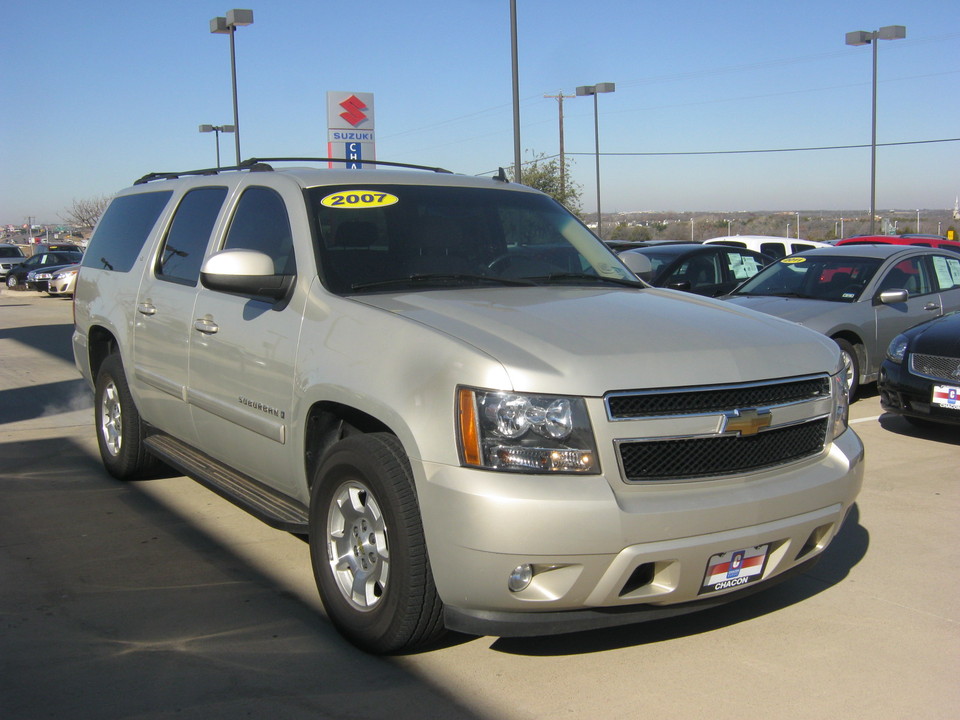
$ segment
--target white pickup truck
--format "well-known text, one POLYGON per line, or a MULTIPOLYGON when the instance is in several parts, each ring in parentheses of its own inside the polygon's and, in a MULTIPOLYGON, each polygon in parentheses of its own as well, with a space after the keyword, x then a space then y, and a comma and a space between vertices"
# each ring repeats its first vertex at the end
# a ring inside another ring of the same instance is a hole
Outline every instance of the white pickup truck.
POLYGON ((576 631, 687 613, 742 596, 809 567, 836 536, 862 485, 863 447, 848 424, 844 371, 837 345, 819 334, 773 317, 641 283, 581 222, 549 197, 517 184, 423 169, 311 169, 272 159, 225 170, 150 174, 114 197, 90 241, 76 285, 76 365, 95 392, 96 430, 104 465, 118 479, 143 475, 159 458, 278 528, 309 536, 313 569, 328 618, 354 644, 380 654, 429 646, 446 630, 516 637, 576 631))

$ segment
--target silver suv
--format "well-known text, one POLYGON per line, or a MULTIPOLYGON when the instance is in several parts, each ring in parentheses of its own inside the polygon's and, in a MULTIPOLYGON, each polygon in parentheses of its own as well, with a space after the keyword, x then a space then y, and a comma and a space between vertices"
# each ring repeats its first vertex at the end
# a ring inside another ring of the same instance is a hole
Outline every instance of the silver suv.
POLYGON ((520 636, 577 631, 685 613, 739 597, 810 566, 835 537, 861 486, 863 446, 847 425, 847 402, 839 350, 829 339, 787 322, 710 300, 645 286, 571 214, 544 194, 516 184, 422 169, 281 169, 276 158, 228 170, 150 174, 114 198, 93 235, 77 281, 74 350, 77 366, 95 392, 96 431, 104 465, 118 479, 142 475, 160 458, 280 529, 309 535, 313 569, 331 623, 359 646, 375 653, 407 650, 434 643, 446 628, 473 634, 520 636))

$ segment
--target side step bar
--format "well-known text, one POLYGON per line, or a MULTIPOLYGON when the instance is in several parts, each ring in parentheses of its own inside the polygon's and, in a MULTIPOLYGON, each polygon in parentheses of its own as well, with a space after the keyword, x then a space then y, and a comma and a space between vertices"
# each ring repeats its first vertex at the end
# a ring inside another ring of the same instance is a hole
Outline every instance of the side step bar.
POLYGON ((253 479, 232 469, 186 444, 164 433, 158 433, 145 438, 145 443, 150 452, 178 470, 202 484, 272 527, 296 534, 307 534, 309 526, 308 509, 301 503, 272 489, 253 479))

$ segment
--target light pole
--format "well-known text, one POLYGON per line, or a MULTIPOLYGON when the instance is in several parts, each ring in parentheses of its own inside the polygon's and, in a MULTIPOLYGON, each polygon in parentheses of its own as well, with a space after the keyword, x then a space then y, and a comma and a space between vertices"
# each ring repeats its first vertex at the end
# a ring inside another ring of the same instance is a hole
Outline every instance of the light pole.
POLYGON ((220 156, 219 133, 222 132, 228 133, 235 132, 235 126, 231 125, 224 125, 218 126, 206 124, 201 124, 198 131, 202 133, 213 132, 216 134, 216 146, 217 168, 219 170, 221 166, 220 156))
POLYGON ((874 234, 876 211, 875 201, 876 191, 876 153, 877 131, 877 39, 901 39, 906 37, 906 26, 892 25, 883 27, 874 32, 860 31, 847 32, 845 41, 847 45, 858 46, 872 44, 872 126, 871 159, 870 221, 870 234, 874 234))
POLYGON ((615 92, 615 83, 599 83, 595 85, 579 86, 576 89, 576 96, 593 96, 594 100, 595 142, 596 172, 597 200, 597 235, 602 238, 601 201, 600 168, 599 138, 598 117, 598 108, 597 95, 601 93, 615 92))
POLYGON ((518 48, 517 15, 516 0, 510 0, 511 47, 512 63, 512 96, 514 139, 514 182, 522 183, 520 124, 519 93, 518 48))
POLYGON ((238 114, 237 85, 236 74, 235 47, 235 31, 237 27, 253 24, 253 11, 248 9, 234 9, 227 12, 226 17, 217 17, 210 20, 210 32, 216 34, 230 34, 230 42, 231 68, 233 101, 236 162, 238 167, 241 161, 240 148, 240 136, 238 114))

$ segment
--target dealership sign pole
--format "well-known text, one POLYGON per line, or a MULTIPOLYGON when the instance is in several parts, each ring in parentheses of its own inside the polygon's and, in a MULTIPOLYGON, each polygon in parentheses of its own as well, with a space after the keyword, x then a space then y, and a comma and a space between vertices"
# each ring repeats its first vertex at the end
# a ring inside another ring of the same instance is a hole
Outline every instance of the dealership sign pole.
POLYGON ((345 167, 349 169, 362 169, 364 159, 371 161, 376 160, 374 128, 374 97, 372 93, 329 91, 327 95, 328 133, 328 157, 346 159, 345 167))

